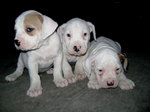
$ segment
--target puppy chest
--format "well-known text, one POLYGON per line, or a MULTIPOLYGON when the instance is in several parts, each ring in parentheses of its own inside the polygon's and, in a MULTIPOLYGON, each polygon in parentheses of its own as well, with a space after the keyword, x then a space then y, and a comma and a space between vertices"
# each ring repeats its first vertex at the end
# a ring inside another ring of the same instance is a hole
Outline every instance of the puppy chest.
POLYGON ((51 48, 53 47, 45 47, 44 49, 44 47, 37 52, 38 56, 37 59, 39 62, 40 63, 51 63, 49 62, 53 61, 57 54, 57 51, 53 49, 51 48))
POLYGON ((76 62, 79 58, 80 57, 74 56, 72 56, 68 54, 67 53, 66 57, 69 62, 76 62))
POLYGON ((50 67, 52 64, 54 60, 53 58, 50 58, 46 59, 42 59, 38 60, 38 67, 41 72, 42 69, 46 69, 50 68, 50 67))
POLYGON ((51 55, 50 56, 46 56, 40 57, 37 59, 39 65, 44 65, 51 64, 54 60, 55 56, 51 55))

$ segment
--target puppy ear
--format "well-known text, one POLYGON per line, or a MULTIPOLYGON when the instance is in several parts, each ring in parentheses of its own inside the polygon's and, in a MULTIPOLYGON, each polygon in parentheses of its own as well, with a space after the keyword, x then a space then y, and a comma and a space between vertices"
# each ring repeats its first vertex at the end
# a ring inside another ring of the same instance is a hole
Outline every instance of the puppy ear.
POLYGON ((123 62, 123 67, 126 72, 126 70, 128 64, 128 60, 126 56, 124 55, 126 54, 118 53, 118 55, 120 59, 121 62, 123 62))
POLYGON ((94 32, 93 33, 94 40, 96 40, 96 34, 95 27, 91 22, 87 22, 88 25, 90 29, 90 32, 94 32))
POLYGON ((59 26, 58 30, 57 28, 57 32, 61 37, 63 35, 66 24, 61 24, 63 25, 59 26))
POLYGON ((87 58, 84 62, 83 60, 83 69, 84 69, 87 76, 90 77, 91 72, 92 68, 93 65, 94 67, 94 60, 92 60, 92 57, 87 58))
POLYGON ((42 32, 42 36, 44 39, 53 33, 56 29, 58 25, 55 21, 48 17, 44 15, 43 14, 43 19, 42 32))
POLYGON ((66 24, 62 24, 62 25, 58 27, 57 32, 59 35, 62 42, 62 38, 66 24))

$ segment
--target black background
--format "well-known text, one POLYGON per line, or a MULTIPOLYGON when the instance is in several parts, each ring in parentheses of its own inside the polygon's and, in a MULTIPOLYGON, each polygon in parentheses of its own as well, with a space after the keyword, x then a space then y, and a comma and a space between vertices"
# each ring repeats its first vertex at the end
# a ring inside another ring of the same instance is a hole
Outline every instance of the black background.
POLYGON ((15 36, 14 25, 16 17, 20 15, 23 12, 27 10, 35 10, 41 12, 41 13, 50 17, 54 20, 60 25, 75 17, 78 17, 87 21, 88 21, 92 22, 95 26, 96 30, 96 35, 97 37, 101 36, 105 36, 117 41, 121 44, 123 50, 127 51, 129 50, 137 53, 143 53, 143 52, 147 53, 149 49, 149 36, 148 34, 149 30, 148 22, 146 22, 147 17, 149 13, 148 12, 148 6, 146 2, 141 0, 142 1, 134 1, 108 0, 103 0, 95 2, 96 1, 75 1, 71 0, 66 2, 62 1, 46 1, 48 2, 42 1, 36 1, 31 3, 31 1, 19 1, 15 3, 12 4, 8 2, 8 3, 1 4, 2 6, 6 8, 1 8, 2 15, 1 16, 1 32, 2 36, 0 38, 1 38, 1 42, 0 46, 1 50, 1 57, 9 58, 10 56, 17 55, 19 51, 15 49, 13 41, 15 36))

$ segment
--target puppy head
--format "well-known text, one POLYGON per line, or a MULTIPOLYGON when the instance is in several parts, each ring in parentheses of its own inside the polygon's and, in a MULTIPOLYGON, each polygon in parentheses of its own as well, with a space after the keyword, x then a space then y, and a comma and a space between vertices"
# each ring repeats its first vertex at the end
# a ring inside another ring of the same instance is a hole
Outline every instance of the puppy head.
POLYGON ((64 42, 66 46, 66 48, 69 54, 74 55, 81 55, 86 53, 89 40, 90 40, 90 33, 93 32, 93 36, 96 41, 95 30, 95 28, 93 24, 89 22, 87 22, 83 20, 78 18, 75 18, 71 20, 59 27, 57 31, 62 39, 63 43, 64 42))
POLYGON ((83 63, 83 68, 85 69, 86 73, 90 78, 91 71, 94 72, 99 83, 103 88, 113 88, 117 87, 118 83, 118 79, 120 72, 121 74, 122 68, 118 55, 114 52, 110 50, 104 50, 106 51, 102 51, 98 54, 94 56, 87 58, 83 63))
POLYGON ((54 32, 57 26, 57 23, 48 17, 41 14, 41 13, 31 10, 24 12, 18 17, 17 18, 15 22, 15 28, 16 32, 15 41, 15 45, 17 49, 24 50, 24 51, 36 49, 40 47, 45 38, 46 38, 54 32))

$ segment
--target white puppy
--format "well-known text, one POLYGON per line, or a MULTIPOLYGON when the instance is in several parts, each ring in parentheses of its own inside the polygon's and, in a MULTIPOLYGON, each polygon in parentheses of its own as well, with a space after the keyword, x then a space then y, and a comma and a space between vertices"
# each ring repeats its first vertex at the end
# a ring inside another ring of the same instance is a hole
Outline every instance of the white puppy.
POLYGON ((22 50, 24 52, 21 52, 18 60, 17 67, 16 71, 13 73, 4 78, 8 81, 13 81, 23 74, 23 70, 25 66, 28 69, 30 77, 30 87, 28 91, 27 90, 27 95, 32 96, 30 97, 35 97, 42 94, 42 90, 40 78, 37 72, 41 72, 48 71, 53 63, 54 65, 54 81, 57 87, 63 87, 68 85, 68 84, 67 80, 62 77, 62 68, 61 70, 62 59, 61 42, 59 37, 55 30, 58 26, 57 23, 48 17, 36 11, 31 10, 23 12, 16 20, 15 23, 16 36, 15 37, 15 45, 18 50, 22 50))
POLYGON ((67 62, 76 62, 79 58, 80 57, 86 54, 87 50, 89 46, 88 46, 90 38, 90 33, 93 32, 93 36, 95 40, 96 39, 95 34, 95 28, 93 24, 91 23, 78 18, 74 18, 72 19, 66 23, 65 23, 59 27, 57 31, 59 34, 62 41, 63 47, 63 67, 64 77, 67 79, 69 83, 73 83, 74 82, 77 80, 76 77, 79 79, 81 79, 85 78, 85 75, 82 75, 80 72, 80 66, 82 66, 80 62, 77 62, 75 68, 75 72, 76 78, 73 74, 72 69, 69 63, 67 62))
POLYGON ((126 70, 127 64, 127 60, 121 53, 121 48, 119 43, 115 42, 110 39, 104 37, 100 37, 95 41, 91 42, 91 46, 88 51, 86 55, 82 58, 83 66, 84 69, 89 79, 88 86, 90 88, 96 89, 103 88, 114 88, 118 86, 122 89, 124 90, 133 89, 134 85, 135 86, 134 82, 129 79, 127 79, 124 73, 124 70, 122 66, 121 62, 120 58, 121 58, 124 58, 124 67, 126 70), (119 55, 120 57, 119 59, 119 55))

